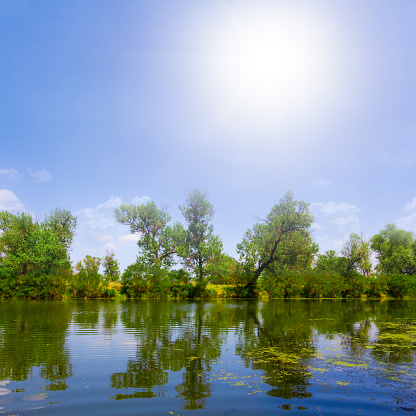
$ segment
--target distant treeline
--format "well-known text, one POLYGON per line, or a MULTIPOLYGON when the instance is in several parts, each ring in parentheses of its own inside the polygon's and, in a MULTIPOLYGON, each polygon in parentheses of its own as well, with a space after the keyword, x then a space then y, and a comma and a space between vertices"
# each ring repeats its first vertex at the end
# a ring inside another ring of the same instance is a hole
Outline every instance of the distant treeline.
POLYGON ((139 236, 137 260, 121 274, 114 252, 107 252, 102 259, 88 255, 73 267, 68 256, 77 223, 76 217, 67 209, 55 209, 39 221, 26 213, 15 214, 5 211, 0 212, 0 298, 62 299, 66 297, 83 298, 113 297, 120 296, 140 298, 168 298, 250 297, 263 296, 278 298, 349 298, 366 296, 416 297, 416 243, 414 234, 390 224, 369 240, 358 234, 351 234, 340 252, 329 251, 318 255, 319 248, 311 236, 311 226, 314 219, 307 202, 294 200, 292 192, 287 192, 263 219, 259 219, 253 227, 247 231, 237 246, 238 260, 224 253, 221 238, 213 233, 214 208, 204 193, 196 189, 187 196, 185 203, 179 207, 185 222, 169 225, 171 218, 166 209, 152 202, 136 205, 123 203, 114 212, 115 220, 129 227, 131 233, 139 236), (373 268, 370 257, 374 251, 378 262, 373 268))

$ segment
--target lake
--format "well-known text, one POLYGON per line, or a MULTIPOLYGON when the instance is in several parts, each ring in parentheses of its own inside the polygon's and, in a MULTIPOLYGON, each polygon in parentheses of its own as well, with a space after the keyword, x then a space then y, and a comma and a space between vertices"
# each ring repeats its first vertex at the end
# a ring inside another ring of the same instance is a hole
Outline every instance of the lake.
POLYGON ((0 412, 9 415, 201 415, 256 415, 277 414, 322 415, 369 415, 416 414, 416 301, 273 300, 269 301, 147 301, 90 300, 86 301, 0 302, 0 412))

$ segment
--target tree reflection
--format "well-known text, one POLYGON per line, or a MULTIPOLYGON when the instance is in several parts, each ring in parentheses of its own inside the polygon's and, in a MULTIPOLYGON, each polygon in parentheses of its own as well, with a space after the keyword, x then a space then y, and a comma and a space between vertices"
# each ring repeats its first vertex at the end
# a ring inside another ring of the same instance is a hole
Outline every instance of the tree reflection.
MULTIPOLYGON (((211 394, 211 386, 207 379, 207 373, 211 371, 211 365, 221 354, 221 350, 226 340, 226 334, 229 324, 223 303, 156 302, 150 301, 133 303, 122 313, 121 320, 127 330, 134 329, 136 336, 137 350, 135 359, 128 362, 126 372, 111 375, 111 387, 122 389, 139 389, 152 397, 163 394, 161 387, 167 384, 169 372, 183 371, 182 378, 182 383, 176 386, 176 390, 183 401, 183 407, 190 410, 205 408, 206 400, 211 394)), ((115 398, 131 398, 133 395, 116 395, 115 398)))
MULTIPOLYGON (((391 313, 383 303, 355 301, 293 301, 259 302, 255 301, 225 302, 133 302, 122 310, 120 320, 125 329, 135 334, 136 356, 128 362, 126 372, 111 374, 111 386, 118 389, 135 390, 116 395, 114 399, 125 399, 143 397, 157 397, 163 395, 167 388, 170 372, 182 372, 182 382, 174 388, 182 400, 184 409, 204 409, 213 391, 209 374, 226 344, 228 333, 232 332, 237 334, 236 354, 242 357, 246 366, 263 374, 263 384, 270 386, 267 395, 286 399, 311 397, 308 387, 311 383, 311 363, 317 359, 319 337, 338 342, 345 356, 355 357, 367 354, 381 354, 377 347, 369 351, 368 346, 377 334, 376 320, 391 313)), ((400 350, 411 359, 413 350, 409 343, 409 350, 400 350)))
POLYGON ((315 352, 312 327, 305 318, 305 310, 297 307, 298 303, 288 302, 272 303, 250 302, 244 310, 244 325, 239 332, 239 341, 235 351, 242 356, 247 367, 264 372, 264 382, 273 388, 267 392, 268 395, 287 399, 311 397, 307 390, 310 375, 307 361, 315 352))
POLYGON ((46 381, 46 391, 68 389, 67 380, 73 373, 66 336, 70 329, 82 333, 103 335, 105 340, 118 336, 133 343, 133 356, 129 356, 124 370, 110 375, 110 386, 116 390, 115 400, 162 397, 168 390, 168 383, 175 379, 175 391, 185 410, 205 409, 212 394, 221 355, 227 349, 233 348, 228 343, 233 336, 236 341, 235 352, 247 367, 261 373, 262 389, 267 395, 286 399, 311 397, 311 383, 316 384, 311 367, 320 365, 332 371, 337 361, 351 364, 357 360, 364 364, 354 370, 343 367, 342 372, 352 371, 369 372, 383 383, 391 383, 392 377, 409 377, 397 371, 405 364, 414 362, 416 347, 416 312, 410 302, 332 301, 247 301, 184 302, 180 301, 158 301, 18 302, 0 303, 0 380, 22 381, 28 379, 38 367, 39 376, 46 381), (334 352, 325 351, 321 344, 330 345, 334 352))
POLYGON ((68 303, 60 302, 9 302, 0 304, 0 379, 7 379, 13 381, 20 381, 28 379, 31 375, 34 367, 40 367, 39 376, 46 381, 46 390, 63 390, 67 388, 66 379, 73 374, 69 353, 66 343, 66 335, 71 315, 71 307, 68 303))

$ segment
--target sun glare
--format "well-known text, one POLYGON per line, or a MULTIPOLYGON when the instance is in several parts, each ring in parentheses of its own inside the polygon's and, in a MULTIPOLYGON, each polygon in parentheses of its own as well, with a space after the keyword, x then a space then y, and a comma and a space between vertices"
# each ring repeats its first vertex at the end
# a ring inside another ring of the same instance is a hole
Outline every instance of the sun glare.
POLYGON ((242 7, 241 10, 229 10, 217 24, 210 28, 210 37, 207 41, 205 68, 206 72, 204 76, 209 92, 214 99, 222 103, 222 112, 224 117, 231 114, 240 117, 245 114, 255 121, 285 119, 305 111, 314 112, 328 93, 331 62, 331 41, 322 18, 309 10, 294 10, 294 8, 271 7, 267 8, 253 6, 251 9, 242 7))

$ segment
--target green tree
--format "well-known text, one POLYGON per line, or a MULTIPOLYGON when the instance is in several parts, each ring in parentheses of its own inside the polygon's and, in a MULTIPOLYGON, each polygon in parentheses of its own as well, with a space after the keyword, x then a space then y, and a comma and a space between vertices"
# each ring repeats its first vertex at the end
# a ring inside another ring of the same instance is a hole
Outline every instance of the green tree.
POLYGON ((334 272, 340 275, 344 274, 348 267, 348 260, 344 257, 338 256, 334 250, 330 250, 322 254, 318 254, 314 267, 314 269, 320 272, 334 272))
POLYGON ((75 231, 77 224, 77 218, 71 214, 69 210, 60 208, 56 208, 49 213, 49 214, 45 216, 43 223, 56 235, 60 244, 69 250, 72 243, 75 231))
POLYGON ((177 254, 181 257, 184 267, 194 273, 196 280, 198 284, 203 284, 207 273, 207 267, 211 264, 221 255, 223 248, 221 238, 213 233, 214 229, 212 223, 214 212, 214 208, 207 198, 207 194, 196 189, 188 194, 185 204, 179 207, 185 219, 187 227, 180 244, 177 249, 177 254))
POLYGON ((416 274, 416 243, 413 235, 411 232, 400 229, 399 230, 395 224, 387 224, 385 228, 371 238, 371 247, 376 253, 379 263, 376 267, 376 270, 385 274, 407 274, 411 275, 416 274))
POLYGON ((222 285, 227 284, 235 284, 238 279, 236 279, 237 273, 238 264, 237 260, 230 256, 224 253, 221 253, 213 259, 212 263, 208 265, 207 270, 207 277, 210 282, 214 284, 218 284, 222 285))
POLYGON ((166 224, 172 219, 164 207, 160 208, 153 201, 143 204, 136 205, 123 203, 113 211, 117 222, 129 226, 131 234, 139 235, 138 246, 140 251, 138 260, 149 267, 168 268, 174 264, 174 258, 177 239, 183 234, 183 227, 178 223, 171 227, 166 224))
POLYGON ((73 296, 80 297, 98 297, 105 287, 101 287, 103 282, 102 276, 99 273, 99 269, 101 261, 100 257, 94 257, 90 255, 86 255, 83 261, 78 261, 75 267, 76 272, 78 273, 73 276, 71 291, 73 296))
POLYGON ((341 251, 342 256, 347 259, 346 266, 345 274, 347 274, 351 271, 354 270, 362 274, 362 275, 369 276, 371 273, 372 266, 370 256, 371 258, 371 253, 370 242, 364 240, 362 236, 351 232, 350 238, 345 242, 341 251))
POLYGON ((109 281, 113 281, 113 282, 118 280, 120 276, 120 273, 119 264, 115 257, 115 253, 113 251, 109 251, 107 250, 106 254, 103 258, 102 261, 102 265, 104 269, 104 270, 103 274, 105 279, 109 281))
POLYGON ((294 200, 292 192, 287 192, 271 210, 265 219, 262 219, 246 232, 242 242, 237 245, 237 251, 240 256, 240 261, 246 274, 248 286, 254 285, 263 272, 284 266, 289 269, 299 269, 311 263, 314 255, 318 249, 317 245, 313 242, 310 232, 310 227, 314 218, 306 202, 294 200))
POLYGON ((1 265, 15 275, 23 276, 29 273, 47 274, 54 273, 69 267, 68 244, 63 243, 56 231, 49 223, 41 222, 34 220, 30 214, 22 213, 15 215, 8 213, 2 213, 1 220, 2 233, 0 237, 1 265))

